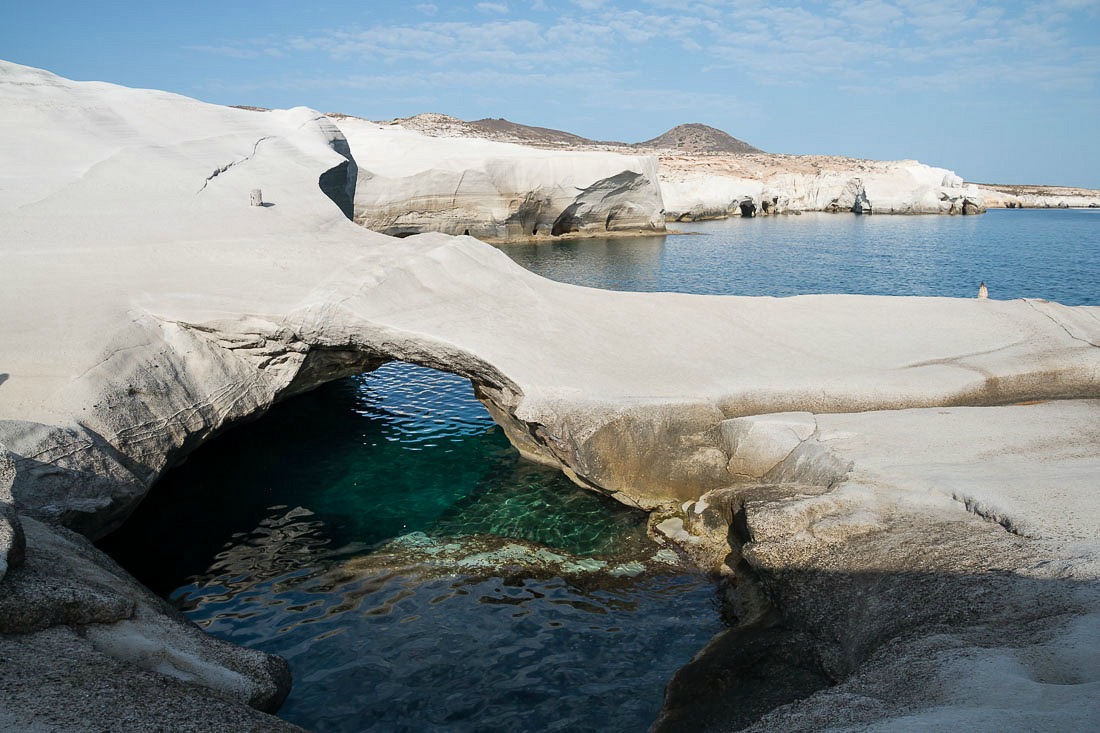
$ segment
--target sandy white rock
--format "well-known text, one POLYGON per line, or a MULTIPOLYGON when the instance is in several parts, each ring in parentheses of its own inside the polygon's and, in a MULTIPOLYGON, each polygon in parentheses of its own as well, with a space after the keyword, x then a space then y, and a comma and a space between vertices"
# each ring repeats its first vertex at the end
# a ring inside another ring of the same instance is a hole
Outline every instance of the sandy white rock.
POLYGON ((431 137, 393 125, 383 125, 356 118, 339 118, 358 166, 354 219, 368 229, 398 236, 427 232, 464 233, 489 241, 510 241, 575 234, 613 234, 625 232, 658 232, 664 230, 656 158, 604 152, 555 151, 478 139, 431 137))
POLYGON ((775 414, 729 419, 720 424, 725 451, 730 457, 726 468, 732 476, 745 480, 761 478, 787 457, 802 442, 812 436, 816 429, 816 423, 811 413, 780 413, 775 414))
POLYGON ((755 203, 758 214, 816 211, 896 214, 973 214, 984 210, 983 192, 976 187, 966 184, 954 172, 913 161, 866 161, 818 156, 784 156, 750 155, 732 159, 717 159, 710 163, 689 159, 662 161, 661 184, 667 219, 672 220, 694 220, 740 214, 739 203, 747 199, 755 203))

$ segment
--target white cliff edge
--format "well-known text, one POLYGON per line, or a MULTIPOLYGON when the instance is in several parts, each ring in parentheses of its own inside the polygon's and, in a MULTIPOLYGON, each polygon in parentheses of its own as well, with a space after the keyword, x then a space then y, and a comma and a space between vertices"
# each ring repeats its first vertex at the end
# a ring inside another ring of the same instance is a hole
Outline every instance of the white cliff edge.
POLYGON ((928 166, 915 161, 866 161, 820 156, 785 156, 751 154, 742 156, 714 158, 708 166, 704 159, 676 158, 662 161, 661 186, 665 202, 666 219, 670 221, 691 221, 732 216, 750 216, 815 211, 866 214, 975 214, 985 211, 982 193, 949 170, 928 166))
POLYGON ((575 235, 589 236, 664 232, 656 158, 604 152, 548 150, 478 139, 431 137, 393 125, 383 125, 356 118, 340 117, 339 124, 359 165, 353 219, 368 229, 399 237, 428 232, 473 236, 486 241, 515 241, 575 235))

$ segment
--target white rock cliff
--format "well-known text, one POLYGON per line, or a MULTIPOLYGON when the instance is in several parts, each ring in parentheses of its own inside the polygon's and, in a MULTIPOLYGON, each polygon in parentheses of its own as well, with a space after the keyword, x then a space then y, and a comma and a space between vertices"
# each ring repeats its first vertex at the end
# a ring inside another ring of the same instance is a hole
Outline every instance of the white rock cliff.
POLYGON ((486 241, 511 241, 575 235, 609 235, 664 231, 656 158, 604 152, 553 151, 476 139, 431 137, 393 125, 382 125, 355 118, 338 119, 359 166, 353 219, 368 229, 396 236, 430 232, 475 236, 486 241))
POLYGON ((892 214, 975 214, 984 211, 983 194, 950 171, 925 165, 915 161, 864 161, 823 156, 782 156, 763 154, 750 154, 741 156, 713 156, 708 160, 679 157, 663 159, 660 178, 668 221, 698 220, 743 215, 742 204, 752 204, 743 211, 752 215, 814 211, 892 214))
MULTIPOLYGON (((1100 636, 1100 512, 1094 503, 1100 467, 1100 309, 1045 302, 844 296, 756 298, 619 293, 563 285, 536 277, 476 238, 430 234, 398 239, 364 230, 342 215, 363 177, 388 172, 357 149, 330 120, 310 110, 255 112, 219 107, 164 93, 68 81, 42 71, 0 62, 0 356, 0 646, 0 728, 79 731, 92 719, 189 730, 288 730, 294 728, 249 706, 271 710, 286 691, 286 667, 277 659, 214 642, 187 626, 88 543, 119 525, 165 469, 233 424, 259 416, 276 400, 395 358, 465 375, 518 449, 596 490, 669 515, 727 574, 748 563, 835 685, 767 713, 767 729, 825 729, 867 725, 976 725, 995 712, 997 726, 1028 727, 1037 715, 1061 730, 1090 730, 1100 711, 1100 668, 1079 651, 1100 636), (265 206, 250 206, 253 189, 262 189, 265 206)), ((615 182, 565 206, 582 222, 621 185, 615 182)), ((701 705, 670 695, 665 723, 701 705)))

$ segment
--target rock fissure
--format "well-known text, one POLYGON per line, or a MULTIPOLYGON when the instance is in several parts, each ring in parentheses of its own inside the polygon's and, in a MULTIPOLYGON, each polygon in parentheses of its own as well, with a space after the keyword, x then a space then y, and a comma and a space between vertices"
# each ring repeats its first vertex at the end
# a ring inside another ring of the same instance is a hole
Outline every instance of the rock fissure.
MULTIPOLYGON (((1041 314, 1057 325, 1071 338, 1086 344, 1090 346, 1100 348, 1100 343, 1091 340, 1091 339, 1073 333, 1067 325, 1050 313, 1037 307, 1036 301, 1032 299, 1023 299, 1032 309, 1041 314)), ((1084 311, 1085 315, 1094 320, 1100 320, 1095 314, 1084 311)))
POLYGON ((254 142, 252 152, 248 155, 218 167, 205 179, 203 184, 195 194, 202 193, 212 180, 236 166, 246 162, 255 156, 260 144, 265 141, 275 136, 263 136, 254 142))
POLYGON ((981 501, 970 496, 963 495, 954 491, 951 495, 952 500, 963 505, 966 511, 1003 528, 1008 533, 1025 538, 1029 537, 1017 525, 1010 516, 989 507, 981 501))

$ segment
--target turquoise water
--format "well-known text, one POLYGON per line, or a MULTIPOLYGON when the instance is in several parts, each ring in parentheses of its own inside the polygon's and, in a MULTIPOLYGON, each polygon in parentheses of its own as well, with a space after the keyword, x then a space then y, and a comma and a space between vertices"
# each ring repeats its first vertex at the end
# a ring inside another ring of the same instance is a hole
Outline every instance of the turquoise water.
MULTIPOLYGON (((216 636, 285 656, 291 664, 296 686, 280 715, 317 731, 645 730, 656 716, 668 677, 721 628, 713 586, 663 557, 645 536, 643 516, 570 484, 558 473, 520 460, 461 378, 396 362, 278 405, 263 420, 228 432, 165 476, 124 529, 101 544, 125 566, 216 636)), ((823 292, 973 297, 983 279, 994 298, 1043 297, 1071 304, 1100 304, 1100 211, 1011 211, 976 217, 911 217, 808 215, 675 225, 691 235, 501 246, 517 262, 550 278, 610 289, 782 295, 823 292)))
POLYGON ((714 587, 645 537, 646 515, 570 484, 560 473, 520 459, 461 378, 412 365, 391 362, 372 373, 335 382, 273 408, 262 420, 227 432, 162 479, 126 525, 100 545, 155 591, 167 597, 191 619, 219 638, 282 655, 290 662, 295 684, 280 716, 317 731, 517 730, 645 730, 658 713, 666 680, 721 628, 714 587))

